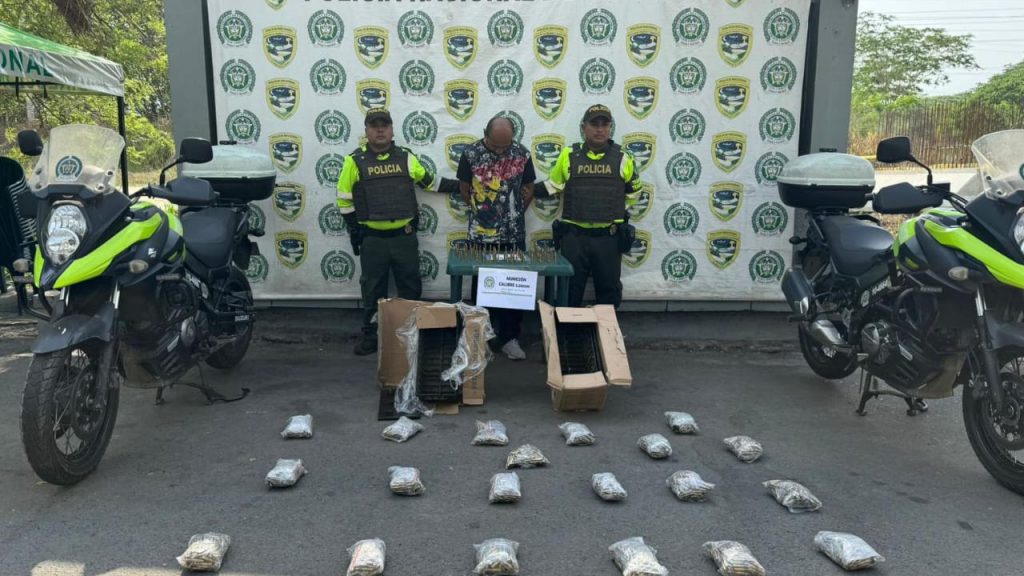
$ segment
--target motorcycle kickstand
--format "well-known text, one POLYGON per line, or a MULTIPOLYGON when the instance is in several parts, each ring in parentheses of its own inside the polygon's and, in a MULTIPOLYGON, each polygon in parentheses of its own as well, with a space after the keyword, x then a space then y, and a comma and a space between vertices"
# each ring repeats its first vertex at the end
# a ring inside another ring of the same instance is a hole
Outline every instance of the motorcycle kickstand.
POLYGON ((205 378, 203 371, 202 366, 198 366, 200 377, 200 383, 182 382, 183 385, 194 388, 203 393, 207 401, 207 405, 211 405, 217 402, 229 403, 241 400, 248 396, 250 392, 250 388, 241 388, 241 393, 239 396, 230 398, 223 395, 212 388, 206 385, 205 378))
POLYGON ((866 416, 866 405, 869 400, 885 395, 895 396, 904 400, 908 408, 906 412, 907 416, 913 417, 928 411, 928 404, 920 398, 911 396, 899 391, 893 390, 881 390, 878 386, 878 379, 866 371, 862 369, 861 374, 861 396, 856 413, 861 416, 866 416))

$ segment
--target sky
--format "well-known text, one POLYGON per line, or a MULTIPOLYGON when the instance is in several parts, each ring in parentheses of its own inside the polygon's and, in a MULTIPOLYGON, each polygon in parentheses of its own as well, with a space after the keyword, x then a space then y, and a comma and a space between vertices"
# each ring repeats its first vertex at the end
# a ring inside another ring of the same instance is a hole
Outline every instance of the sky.
POLYGON ((928 27, 945 28, 948 32, 956 34, 973 34, 972 51, 979 65, 979 70, 952 70, 948 72, 950 82, 943 86, 927 88, 926 95, 944 95, 960 93, 971 89, 1003 70, 1006 65, 1017 63, 1024 59, 1024 0, 859 0, 859 11, 870 11, 894 16, 899 24, 911 27, 928 27))

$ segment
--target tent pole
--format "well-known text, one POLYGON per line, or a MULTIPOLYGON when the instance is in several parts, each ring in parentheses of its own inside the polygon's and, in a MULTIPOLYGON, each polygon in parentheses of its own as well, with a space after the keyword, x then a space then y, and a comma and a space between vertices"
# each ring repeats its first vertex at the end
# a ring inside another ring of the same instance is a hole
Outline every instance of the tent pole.
POLYGON ((122 190, 125 195, 130 194, 128 179, 127 146, 126 130, 125 111, 125 98, 122 96, 117 98, 118 112, 118 127, 120 135, 125 139, 125 146, 122 150, 120 164, 122 179, 122 190))

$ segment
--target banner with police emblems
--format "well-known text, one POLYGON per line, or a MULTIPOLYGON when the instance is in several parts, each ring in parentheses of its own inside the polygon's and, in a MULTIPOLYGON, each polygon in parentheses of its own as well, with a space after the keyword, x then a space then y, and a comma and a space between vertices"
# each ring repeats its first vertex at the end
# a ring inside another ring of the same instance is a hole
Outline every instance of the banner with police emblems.
MULTIPOLYGON (((623 257, 623 281, 626 300, 780 300, 778 284, 789 258, 793 213, 779 202, 775 181, 786 161, 796 156, 809 0, 631 0, 405 1, 342 2, 323 0, 209 0, 218 136, 268 152, 279 173, 275 194, 252 214, 267 228, 248 273, 259 299, 359 298, 359 259, 353 255, 344 221, 335 206, 335 185, 346 154, 360 145, 365 110, 380 106, 391 109, 397 143, 412 150, 426 167, 452 179, 462 150, 481 137, 486 120, 499 113, 512 119, 520 142, 532 152, 539 180, 545 180, 563 147, 581 141, 580 119, 587 106, 602 102, 615 114, 614 139, 633 154, 645 187, 630 219, 639 231, 631 253, 623 257)), ((465 238, 469 207, 460 200, 420 191, 419 235, 425 298, 447 297, 446 254, 449 246, 465 238)), ((558 197, 534 201, 527 218, 528 243, 546 247, 552 243, 550 224, 561 215, 558 197)))

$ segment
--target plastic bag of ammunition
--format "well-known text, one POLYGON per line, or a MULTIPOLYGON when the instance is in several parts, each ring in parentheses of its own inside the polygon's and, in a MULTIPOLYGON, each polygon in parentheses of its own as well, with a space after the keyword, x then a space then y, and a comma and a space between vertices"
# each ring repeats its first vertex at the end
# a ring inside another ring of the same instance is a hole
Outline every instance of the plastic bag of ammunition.
POLYGON ((527 444, 514 449, 509 455, 506 462, 506 469, 517 468, 531 468, 550 464, 549 460, 546 458, 538 448, 529 444, 527 444))
POLYGON ((666 483, 678 499, 685 502, 696 502, 705 501, 710 491, 715 488, 715 484, 709 483, 703 480, 698 473, 691 471, 677 471, 670 476, 666 481, 666 483))
POLYGON ((313 437, 312 418, 311 414, 292 416, 289 420, 285 429, 281 432, 281 436, 286 439, 301 439, 313 437))
POLYGON ((785 480, 771 480, 763 483, 778 503, 785 507, 792 513, 812 512, 819 510, 822 506, 822 502, 812 494, 810 490, 797 482, 785 480))
POLYGON ((602 500, 609 501, 619 501, 623 500, 627 497, 627 493, 613 473, 597 473, 592 476, 592 486, 595 492, 602 500))
POLYGON ((581 423, 567 422, 560 425, 559 428, 566 439, 566 444, 570 446, 585 446, 594 444, 595 440, 595 436, 587 426, 581 423))
POLYGON ((737 457, 741 461, 747 463, 752 463, 762 456, 763 449, 760 443, 750 437, 741 435, 724 439, 724 442, 728 447, 737 457))
POLYGON ((617 542, 609 547, 613 555, 614 561, 621 571, 623 576, 668 576, 669 572, 667 568, 660 564, 657 559, 657 551, 645 543, 642 537, 634 537, 617 542))
POLYGON ((756 559, 745 545, 734 541, 711 541, 703 544, 703 552, 715 562, 719 573, 723 576, 765 576, 766 572, 764 568, 756 559))
POLYGON ((485 422, 480 421, 476 421, 477 433, 472 442, 473 445, 503 446, 508 444, 507 430, 503 423, 497 420, 490 420, 485 422))
POLYGON ((383 437, 389 440, 400 443, 404 442, 408 440, 424 429, 422 425, 402 415, 399 420, 386 427, 382 433, 383 437))
POLYGON ((814 541, 817 548, 845 570, 852 571, 867 569, 886 560, 861 538, 853 534, 827 531, 821 531, 815 536, 814 541))
POLYGON ((519 572, 519 564, 517 559, 518 543, 510 540, 498 538, 486 540, 479 544, 473 545, 476 551, 477 563, 473 574, 492 576, 517 576, 519 572))
POLYGON ((672 448, 668 440, 660 434, 649 434, 640 438, 638 442, 639 447, 652 458, 657 459, 661 459, 668 458, 672 453, 672 448))
POLYGON ((346 572, 346 576, 382 576, 384 572, 386 547, 384 541, 380 539, 368 539, 359 541, 347 550, 351 557, 350 563, 346 572))
POLYGON ((183 569, 200 572, 215 571, 220 570, 223 561, 231 542, 230 536, 218 533, 194 534, 190 539, 186 551, 175 559, 183 569))
POLYGON ((489 503, 513 503, 518 502, 521 498, 521 491, 519 477, 514 471, 510 473, 497 473, 492 476, 489 497, 489 503))
POLYGON ((420 473, 418 468, 393 466, 388 468, 390 477, 389 486, 392 492, 399 495, 410 496, 419 496, 425 492, 425 487, 420 478, 420 473))
POLYGON ((273 488, 282 488, 294 486, 306 472, 301 459, 278 459, 275 466, 267 475, 265 480, 268 485, 273 488))
POLYGON ((694 434, 699 433, 699 428, 693 416, 685 412, 677 412, 669 411, 664 413, 667 419, 669 426, 674 433, 681 434, 694 434))

